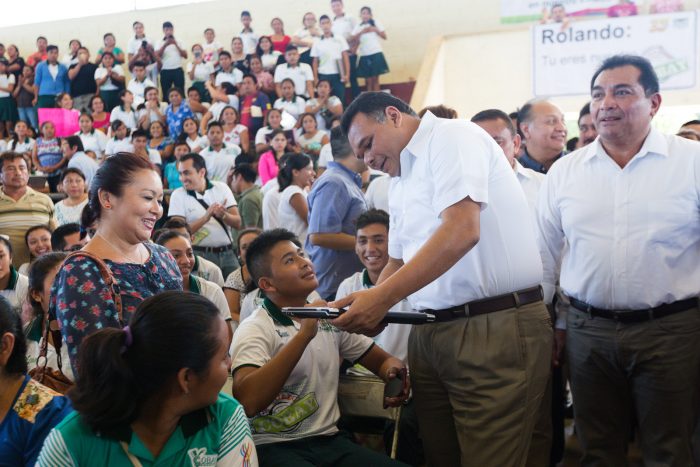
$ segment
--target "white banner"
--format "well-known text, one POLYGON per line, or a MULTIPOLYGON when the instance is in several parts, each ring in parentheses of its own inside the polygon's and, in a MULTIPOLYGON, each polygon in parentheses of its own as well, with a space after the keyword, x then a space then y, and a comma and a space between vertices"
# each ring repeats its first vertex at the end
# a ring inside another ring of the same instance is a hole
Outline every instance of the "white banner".
POLYGON ((549 12, 553 4, 562 4, 566 11, 568 17, 575 16, 606 15, 608 8, 619 3, 619 0, 501 0, 501 22, 506 23, 533 21, 539 20, 545 11, 549 12))
POLYGON ((573 22, 564 28, 557 24, 532 26, 532 49, 533 91, 536 96, 552 96, 588 94, 590 90, 590 80, 595 70, 605 58, 618 54, 630 54, 643 56, 651 61, 658 75, 662 89, 674 89, 693 88, 696 83, 697 55, 696 11, 638 16, 600 20, 573 22))

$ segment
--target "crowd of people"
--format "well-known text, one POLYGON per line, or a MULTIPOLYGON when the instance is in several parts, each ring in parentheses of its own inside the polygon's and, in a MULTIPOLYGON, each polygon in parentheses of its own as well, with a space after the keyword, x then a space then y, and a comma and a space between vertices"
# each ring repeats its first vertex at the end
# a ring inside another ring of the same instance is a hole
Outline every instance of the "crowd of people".
POLYGON ((378 77, 386 67, 378 40, 387 36, 365 6, 359 23, 344 15, 342 0, 331 0, 334 17, 305 14, 301 32, 286 37, 281 19, 272 19, 273 35, 257 37, 246 11, 241 16, 244 28, 225 51, 210 28, 204 32, 206 42, 191 47, 195 62, 182 69, 188 50, 174 38, 173 24, 164 23, 165 38, 153 46, 137 21, 134 40, 124 52, 109 33, 93 64, 78 41, 71 41, 71 68, 57 64, 57 49, 41 49, 26 60, 54 81, 64 74, 70 87, 84 69, 99 89, 94 96, 52 96, 66 110, 81 106, 77 133, 58 137, 53 121, 40 122, 41 137, 32 138, 32 120, 5 125, 14 135, 0 161, 0 465, 153 465, 310 466, 314 465, 555 466, 563 459, 567 391, 570 387, 583 465, 626 465, 627 447, 635 435, 646 464, 669 466, 699 462, 700 346, 700 120, 691 120, 675 135, 664 135, 650 125, 661 104, 658 78, 646 58, 618 55, 604 61, 591 80, 591 100, 580 110, 578 138, 569 138, 562 111, 548 99, 529 100, 512 113, 486 108, 466 120, 444 104, 415 112, 406 102, 379 90, 378 77), (385 407, 402 407, 400 419, 386 428, 400 432, 396 459, 357 444, 342 422, 338 401, 339 374, 373 374, 395 390, 384 394, 385 407), (310 305, 345 309, 332 321, 292 317, 282 309, 310 305), (387 311, 429 312, 436 322, 415 325, 384 322, 387 311), (365 76, 368 90, 354 98, 344 90, 354 73, 356 41, 360 41, 357 76, 365 76), (31 170, 45 174, 48 195, 29 186, 31 170), (123 63, 135 77, 125 87, 123 63), (158 82, 168 104, 160 104, 158 82), (193 84, 184 92, 185 74, 193 84))

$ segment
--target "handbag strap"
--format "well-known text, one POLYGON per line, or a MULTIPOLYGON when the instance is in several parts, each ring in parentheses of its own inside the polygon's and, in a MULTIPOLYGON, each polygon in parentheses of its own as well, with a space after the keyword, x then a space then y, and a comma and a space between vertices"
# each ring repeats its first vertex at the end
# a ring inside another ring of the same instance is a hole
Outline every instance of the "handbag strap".
POLYGON ((93 260, 96 264, 103 280, 111 292, 116 309, 119 321, 121 326, 125 324, 123 319, 122 308, 122 302, 121 295, 117 289, 114 277, 109 267, 101 258, 90 252, 83 250, 78 250, 73 252, 67 256, 64 262, 69 260, 71 258, 81 256, 87 257, 93 260))
MULTIPOLYGON (((206 210, 210 207, 206 201, 196 196, 193 191, 189 190, 186 192, 191 196, 206 210)), ((223 229, 230 241, 233 245, 233 240, 227 227, 221 219, 217 217, 213 216, 216 221, 223 229)))
POLYGON ((127 443, 123 441, 120 441, 120 445, 131 463, 134 467, 142 467, 142 464, 136 456, 130 452, 129 452, 127 443))

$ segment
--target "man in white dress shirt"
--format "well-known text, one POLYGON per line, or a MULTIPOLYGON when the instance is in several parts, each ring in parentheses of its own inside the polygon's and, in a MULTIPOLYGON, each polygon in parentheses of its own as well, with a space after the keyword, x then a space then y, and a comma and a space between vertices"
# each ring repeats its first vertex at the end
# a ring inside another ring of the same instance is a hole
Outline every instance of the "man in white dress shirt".
POLYGON ((700 144, 661 133, 650 125, 661 104, 658 79, 652 66, 645 58, 634 56, 613 56, 603 62, 591 81, 591 114, 599 136, 594 142, 555 163, 545 179, 538 205, 539 241, 543 259, 545 298, 551 300, 557 278, 571 305, 566 316, 557 317, 557 333, 565 334, 577 429, 583 451, 582 466, 624 466, 632 421, 636 422, 645 465, 666 466, 693 466, 691 439, 698 417, 700 388, 700 312, 697 299, 700 292, 700 144))
POLYGON ((414 326, 408 342, 408 356, 416 407, 428 465, 441 466, 521 466, 525 461, 535 420, 547 384, 552 346, 552 324, 541 294, 542 269, 526 199, 500 148, 489 135, 469 121, 440 119, 428 112, 421 120, 404 101, 379 91, 361 94, 346 110, 341 124, 357 157, 362 157, 370 167, 392 175, 389 199, 391 221, 388 262, 375 287, 350 294, 331 305, 350 309, 333 323, 343 329, 358 332, 376 332, 388 309, 406 297, 414 310, 425 310, 436 315, 437 323, 414 326))

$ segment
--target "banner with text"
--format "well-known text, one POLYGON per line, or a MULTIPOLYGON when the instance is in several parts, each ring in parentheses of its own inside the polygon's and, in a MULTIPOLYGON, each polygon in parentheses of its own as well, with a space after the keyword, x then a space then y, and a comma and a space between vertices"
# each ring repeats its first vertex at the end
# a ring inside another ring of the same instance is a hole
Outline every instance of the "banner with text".
POLYGON ((697 17, 695 11, 639 16, 570 23, 566 28, 556 24, 532 26, 532 51, 533 91, 536 96, 552 96, 588 94, 590 90, 590 80, 595 70, 605 58, 618 54, 632 54, 642 56, 650 60, 658 75, 662 89, 681 89, 694 87, 696 83, 697 57, 697 17))
POLYGON ((501 23, 512 23, 538 21, 551 10, 552 5, 557 4, 563 5, 568 17, 594 16, 599 15, 606 16, 609 8, 619 3, 619 0, 501 0, 501 23))

